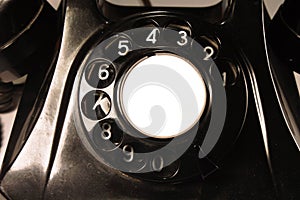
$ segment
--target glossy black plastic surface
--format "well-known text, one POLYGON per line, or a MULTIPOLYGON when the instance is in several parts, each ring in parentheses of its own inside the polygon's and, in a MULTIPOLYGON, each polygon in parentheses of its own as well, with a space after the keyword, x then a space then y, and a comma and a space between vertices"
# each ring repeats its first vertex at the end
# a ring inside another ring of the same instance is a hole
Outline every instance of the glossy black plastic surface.
POLYGON ((58 16, 54 9, 50 7, 50 5, 42 0, 33 1, 31 0, 20 1, 10 0, 0 1, 0 72, 9 71, 17 76, 21 76, 28 73, 33 69, 37 72, 39 71, 39 67, 42 65, 39 59, 47 59, 47 49, 51 48, 52 42, 58 36, 57 29, 57 24, 58 16))
POLYGON ((296 0, 287 0, 280 8, 276 15, 272 21, 270 26, 268 30, 268 34, 270 42, 270 44, 276 53, 283 61, 288 63, 291 68, 299 73, 300 73, 300 60, 298 52, 300 47, 300 13, 299 15, 300 2, 296 0))
MULTIPOLYGON (((280 108, 268 66, 268 60, 264 43, 262 15, 262 5, 260 1, 236 1, 233 15, 223 25, 218 25, 214 33, 226 44, 224 48, 228 48, 228 52, 234 51, 241 61, 248 87, 248 107, 246 120, 241 133, 234 146, 225 158, 219 157, 219 153, 209 157, 221 167, 211 175, 191 177, 188 181, 171 183, 155 183, 136 178, 113 169, 102 164, 86 149, 77 133, 74 118, 74 109, 75 105, 72 93, 75 79, 79 67, 89 51, 104 37, 108 30, 113 30, 118 26, 112 22, 111 24, 100 17, 94 1, 69 0, 65 2, 66 8, 62 44, 52 80, 48 77, 46 79, 49 86, 49 93, 41 92, 39 98, 40 113, 31 114, 37 121, 31 125, 29 119, 20 133, 20 137, 13 137, 17 142, 10 142, 9 150, 6 155, 1 173, 1 191, 10 199, 147 199, 155 198, 166 199, 299 199, 299 153, 282 114, 280 108)), ((228 150, 226 145, 214 151, 223 152, 228 150)), ((154 14, 145 13, 144 16, 153 16, 154 14)), ((239 94, 234 94, 233 98, 239 98, 239 94)), ((189 162, 192 169, 195 163, 189 162)), ((233 138, 227 142, 235 143, 233 138)), ((187 13, 183 18, 190 18, 187 13)), ((165 11, 164 16, 171 13, 165 11)), ((231 66, 228 62, 225 66, 231 66)), ((230 123, 242 123, 236 121, 230 123)), ((229 111, 235 113, 234 109, 229 111)))

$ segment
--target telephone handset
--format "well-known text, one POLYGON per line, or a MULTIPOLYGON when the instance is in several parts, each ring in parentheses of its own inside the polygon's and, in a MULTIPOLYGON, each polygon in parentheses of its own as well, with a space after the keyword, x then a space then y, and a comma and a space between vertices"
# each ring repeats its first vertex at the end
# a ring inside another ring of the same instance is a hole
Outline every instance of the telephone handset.
MULTIPOLYGON (((57 50, 58 39, 60 35, 60 26, 61 16, 60 12, 56 12, 43 0, 25 0, 23 1, 8 0, 4 1, 0 1, 0 113, 9 111, 15 108, 16 104, 13 96, 14 92, 20 83, 15 80, 27 74, 30 76, 29 82, 36 82, 26 90, 24 99, 27 98, 28 108, 24 108, 30 111, 31 103, 35 101, 37 91, 40 90, 40 86, 44 81, 46 74, 49 73, 50 65, 57 50), (38 72, 39 76, 35 76, 38 72)), ((27 117, 27 113, 24 115, 27 117)))
POLYGON ((47 92, 39 94, 37 101, 39 106, 20 130, 19 136, 10 141, 1 174, 2 191, 8 198, 15 199, 28 198, 34 199, 131 198, 205 198, 209 199, 258 198, 265 194, 264 199, 274 199, 281 195, 292 197, 299 195, 293 187, 289 188, 276 184, 278 180, 285 183, 281 176, 272 173, 272 160, 273 140, 269 141, 269 137, 276 131, 283 133, 285 145, 289 145, 292 157, 297 155, 292 149, 292 139, 280 110, 267 66, 268 62, 263 41, 263 26, 260 17, 263 7, 261 1, 214 1, 211 5, 202 7, 195 0, 196 7, 188 6, 157 5, 158 1, 144 1, 145 6, 137 1, 120 2, 112 0, 108 1, 89 1, 69 0, 64 2, 65 14, 62 42, 53 75, 47 77, 49 88, 47 92), (277 112, 271 114, 270 106, 277 112))

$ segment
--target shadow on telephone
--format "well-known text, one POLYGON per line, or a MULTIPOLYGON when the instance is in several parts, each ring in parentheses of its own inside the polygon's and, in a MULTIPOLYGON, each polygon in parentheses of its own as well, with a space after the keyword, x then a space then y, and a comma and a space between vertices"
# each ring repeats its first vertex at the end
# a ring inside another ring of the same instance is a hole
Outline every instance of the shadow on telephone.
MULTIPOLYGON (((300 106, 299 95, 294 74, 300 71, 299 57, 296 52, 300 45, 300 16, 296 13, 300 6, 296 0, 286 0, 273 19, 268 18, 262 0, 227 0, 179 2, 98 0, 64 0, 56 12, 44 1, 0 1, 0 71, 9 71, 17 76, 28 75, 0 173, 1 194, 8 199, 166 199, 299 199, 300 163, 299 157, 300 141, 300 106)), ((14 84, 10 81, 0 84, 0 112, 10 108, 14 84)))

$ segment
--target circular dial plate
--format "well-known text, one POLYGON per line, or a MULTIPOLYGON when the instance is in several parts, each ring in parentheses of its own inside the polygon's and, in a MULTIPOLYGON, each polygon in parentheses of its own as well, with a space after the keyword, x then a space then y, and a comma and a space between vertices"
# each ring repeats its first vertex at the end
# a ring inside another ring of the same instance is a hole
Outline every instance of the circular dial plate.
MULTIPOLYGON (((140 178, 157 181, 177 181, 196 175, 205 176, 218 168, 218 163, 226 149, 233 144, 242 126, 246 111, 247 103, 247 93, 243 71, 240 67, 240 60, 238 56, 231 56, 239 53, 233 50, 230 45, 221 46, 220 38, 215 35, 216 31, 211 25, 199 25, 198 20, 193 23, 208 29, 207 33, 202 31, 206 29, 193 29, 192 23, 168 16, 168 18, 154 17, 143 19, 133 19, 107 34, 92 50, 83 63, 79 71, 79 84, 77 105, 80 112, 75 118, 79 135, 87 148, 99 161, 108 166, 140 178), (132 30, 125 27, 138 26, 132 30), (235 119, 237 124, 231 124, 235 119), (237 112, 230 112, 234 108, 237 112), (194 167, 190 167, 192 162, 194 167)), ((228 40, 224 39, 225 45, 228 40)))

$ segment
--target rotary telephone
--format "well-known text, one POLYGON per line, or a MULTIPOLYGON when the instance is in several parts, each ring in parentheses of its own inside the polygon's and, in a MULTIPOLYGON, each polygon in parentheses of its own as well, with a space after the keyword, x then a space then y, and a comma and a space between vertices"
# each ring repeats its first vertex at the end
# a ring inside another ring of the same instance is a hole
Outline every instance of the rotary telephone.
MULTIPOLYGON (((199 199, 295 199, 299 198, 299 180, 300 170, 299 149, 300 143, 299 96, 293 73, 299 72, 299 59, 295 49, 299 47, 299 15, 293 15, 299 7, 299 2, 287 0, 272 21, 265 13, 265 9, 261 0, 229 0, 174 2, 167 1, 65 0, 56 13, 48 7, 45 11, 47 19, 43 19, 42 24, 51 29, 37 28, 43 33, 29 38, 41 39, 31 57, 21 52, 19 62, 27 59, 33 68, 20 70, 17 63, 7 62, 7 66, 20 73, 29 73, 1 170, 1 193, 8 199, 148 199, 152 198, 199 199)), ((12 58, 13 53, 8 53, 8 47, 1 48, 1 58, 12 58)), ((14 49, 24 51, 25 46, 14 49)))

